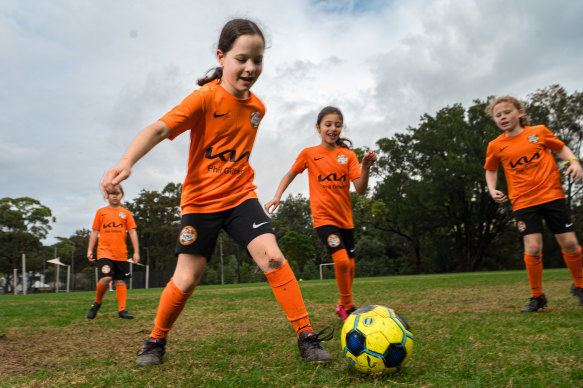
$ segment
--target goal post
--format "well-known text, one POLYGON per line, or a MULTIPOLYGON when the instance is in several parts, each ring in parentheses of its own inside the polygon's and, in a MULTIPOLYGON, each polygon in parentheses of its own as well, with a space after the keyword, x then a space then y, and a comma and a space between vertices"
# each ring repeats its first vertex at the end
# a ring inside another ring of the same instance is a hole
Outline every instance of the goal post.
POLYGON ((325 264, 320 264, 319 267, 320 276, 320 280, 323 280, 323 269, 322 271, 323 266, 335 265, 333 264, 335 263, 323 263, 325 264))

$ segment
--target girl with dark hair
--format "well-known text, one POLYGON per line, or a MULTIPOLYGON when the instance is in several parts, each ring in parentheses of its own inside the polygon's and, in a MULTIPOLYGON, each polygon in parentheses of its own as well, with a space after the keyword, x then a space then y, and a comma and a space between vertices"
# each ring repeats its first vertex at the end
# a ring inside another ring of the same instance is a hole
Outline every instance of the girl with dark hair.
POLYGON ((265 112, 265 106, 250 90, 262 72, 265 39, 259 27, 251 21, 244 19, 233 19, 226 24, 221 33, 216 54, 220 67, 216 68, 211 76, 199 80, 200 89, 196 90, 164 116, 138 134, 118 164, 106 171, 101 183, 103 190, 129 177, 133 165, 157 144, 166 138, 173 139, 189 129, 191 139, 187 174, 182 187, 181 206, 182 214, 180 230, 176 247, 177 263, 174 274, 162 293, 152 331, 138 355, 137 365, 155 365, 161 363, 165 348, 167 335, 202 277, 203 271, 214 250, 221 227, 247 250, 258 266, 265 273, 277 300, 295 329, 301 357, 309 361, 323 362, 332 360, 332 356, 320 343, 333 337, 331 332, 314 334, 295 275, 278 247, 270 220, 259 204, 253 182, 254 172, 249 163, 249 158, 260 122, 265 112))
POLYGON ((277 208, 286 189, 299 173, 308 170, 311 209, 313 225, 335 263, 335 276, 340 297, 336 310, 337 315, 345 321, 349 314, 356 310, 352 297, 352 286, 354 278, 354 229, 352 213, 352 204, 349 190, 351 180, 357 193, 362 195, 367 190, 370 168, 377 158, 373 151, 369 151, 363 158, 361 168, 355 153, 349 147, 353 144, 348 140, 340 137, 343 127, 343 116, 339 108, 328 106, 321 110, 317 117, 316 128, 321 138, 320 145, 303 149, 289 172, 285 175, 280 183, 273 199, 264 205, 266 212, 271 213, 277 208))

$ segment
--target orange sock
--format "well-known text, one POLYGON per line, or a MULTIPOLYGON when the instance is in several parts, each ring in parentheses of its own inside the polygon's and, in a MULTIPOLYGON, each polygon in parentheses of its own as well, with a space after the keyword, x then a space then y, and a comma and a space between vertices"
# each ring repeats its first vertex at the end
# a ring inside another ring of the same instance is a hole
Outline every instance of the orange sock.
POLYGON ((276 299, 286 314, 287 318, 293 326, 298 336, 301 332, 313 330, 309 321, 308 315, 298 283, 289 263, 286 260, 283 265, 277 269, 264 274, 271 286, 276 299))
POLYGON ((127 285, 125 284, 119 284, 121 285, 116 285, 116 294, 118 305, 118 311, 122 311, 126 309, 127 289, 127 285))
POLYGON ((579 245, 578 251, 574 253, 569 253, 562 251, 565 263, 569 270, 571 274, 575 287, 583 287, 583 270, 582 253, 582 249, 579 245))
POLYGON ((154 321, 154 328, 150 334, 150 337, 155 338, 166 338, 171 328, 183 309, 188 299, 194 291, 186 293, 182 292, 174 283, 172 277, 167 284, 161 295, 156 317, 154 321))
POLYGON ((108 287, 101 284, 98 280, 96 290, 96 295, 95 302, 101 305, 103 297, 108 289, 108 287))
POLYGON ((542 289, 542 275, 543 271, 542 254, 538 256, 534 256, 526 253, 524 255, 524 259, 526 266, 527 273, 531 288, 531 293, 533 297, 539 297, 543 294, 542 289))
POLYGON ((354 304, 352 300, 352 291, 351 266, 347 251, 342 249, 333 253, 332 257, 335 264, 335 277, 340 296, 339 304, 346 310, 350 309, 354 304))
POLYGON ((349 260, 350 266, 350 289, 352 290, 355 274, 355 260, 354 258, 350 258, 349 260))

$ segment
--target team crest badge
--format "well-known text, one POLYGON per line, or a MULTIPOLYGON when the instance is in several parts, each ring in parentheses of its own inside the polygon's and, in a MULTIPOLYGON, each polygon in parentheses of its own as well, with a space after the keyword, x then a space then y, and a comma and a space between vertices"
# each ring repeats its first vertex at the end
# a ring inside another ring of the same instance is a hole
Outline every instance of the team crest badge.
POLYGON ((256 111, 252 113, 251 114, 250 119, 251 125, 255 128, 257 128, 258 127, 261 120, 261 116, 260 112, 256 111))
POLYGON ((197 232, 194 228, 190 226, 185 226, 182 230, 180 234, 179 240, 182 245, 188 245, 194 242, 197 238, 197 232))
POLYGON ((121 212, 118 213, 120 214, 118 214, 120 218, 124 219, 126 217, 125 213, 121 212))
POLYGON ((518 231, 520 232, 524 232, 526 229, 526 225, 523 221, 519 221, 517 224, 518 231))
POLYGON ((333 234, 328 237, 327 242, 330 247, 334 248, 340 245, 340 239, 337 235, 333 234))
POLYGON ((536 135, 531 135, 528 137, 528 141, 532 143, 537 143, 539 139, 540 138, 536 135))
POLYGON ((109 265, 106 265, 102 266, 101 272, 104 274, 109 274, 111 271, 111 267, 109 265))
POLYGON ((347 162, 347 157, 345 155, 341 154, 340 154, 338 155, 337 156, 337 161, 341 164, 346 164, 347 162))

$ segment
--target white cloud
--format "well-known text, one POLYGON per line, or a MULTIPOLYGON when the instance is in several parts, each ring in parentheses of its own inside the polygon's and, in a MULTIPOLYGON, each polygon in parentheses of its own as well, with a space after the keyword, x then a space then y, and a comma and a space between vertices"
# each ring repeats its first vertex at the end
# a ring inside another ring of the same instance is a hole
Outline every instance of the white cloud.
MULTIPOLYGON (((583 3, 564 0, 551 2, 543 1, 414 0, 405 2, 352 0, 336 1, 248 1, 194 2, 185 0, 159 1, 60 1, 4 0, 0 5, 0 103, 0 197, 32 196, 51 208, 58 220, 47 243, 90 226, 96 209, 104 205, 97 186, 104 170, 118 161, 134 136, 196 88, 196 80, 215 64, 215 48, 222 25, 231 17, 250 17, 261 24, 270 46, 266 52, 264 72, 253 90, 268 106, 251 159, 261 200, 268 200, 302 148, 319 143, 314 127, 318 110, 327 105, 336 105, 345 113, 346 134, 356 145, 373 147, 378 139, 418 124, 419 116, 458 102, 469 105, 473 99, 495 94, 512 94, 520 97, 557 82, 571 91, 580 89, 583 52, 581 44, 583 3)), ((189 136, 184 135, 172 142, 165 140, 136 165, 132 176, 124 185, 127 199, 133 199, 141 189, 160 190, 169 182, 182 182, 185 172, 189 136)), ((307 178, 300 175, 287 191, 307 193, 307 178)))

